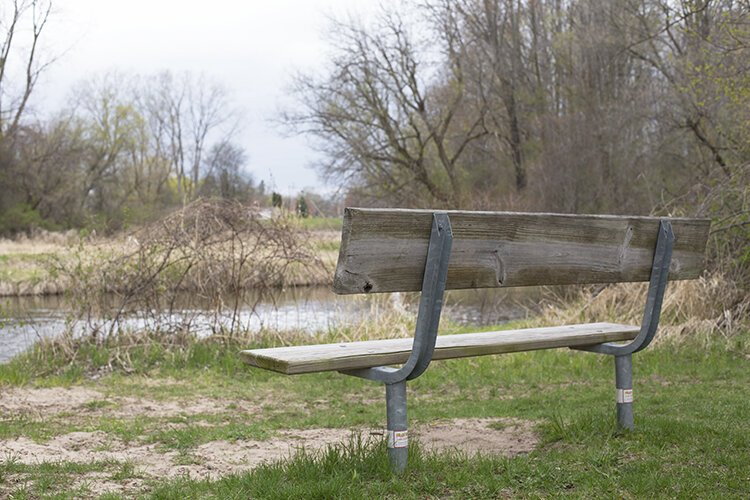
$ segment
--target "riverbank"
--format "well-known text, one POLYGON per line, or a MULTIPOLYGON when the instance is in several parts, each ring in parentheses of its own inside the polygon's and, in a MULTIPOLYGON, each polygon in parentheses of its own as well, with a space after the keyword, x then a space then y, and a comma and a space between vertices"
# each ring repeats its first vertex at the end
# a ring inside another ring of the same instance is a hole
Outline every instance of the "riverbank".
MULTIPOLYGON (((73 232, 63 233, 42 233, 34 237, 21 237, 15 240, 0 239, 0 297, 43 295, 58 295, 73 291, 76 282, 67 271, 74 270, 80 262, 93 262, 106 258, 110 260, 136 251, 138 247, 137 231, 109 237, 81 237, 73 232)), ((289 268, 284 279, 285 286, 322 286, 330 284, 337 257, 340 240, 340 219, 315 219, 294 224, 295 231, 304 232, 304 238, 319 265, 302 268, 298 266, 289 268)))
POLYGON ((107 345, 97 342, 49 344, 0 367, 0 447, 7 452, 0 460, 0 496, 18 497, 167 498, 212 497, 288 498, 293 497, 463 497, 482 498, 573 495, 588 497, 676 496, 742 498, 750 492, 750 429, 744 416, 750 413, 747 389, 750 384, 750 333, 744 330, 729 340, 716 339, 708 348, 699 340, 666 339, 636 357, 636 433, 620 433, 615 429, 612 408, 612 366, 608 357, 566 350, 544 351, 438 362, 410 385, 410 423, 417 438, 412 446, 410 471, 404 479, 390 476, 383 441, 384 414, 382 386, 333 373, 287 377, 243 366, 236 353, 240 347, 320 340, 269 335, 247 339, 176 339, 168 346, 140 338, 107 345))
POLYGON ((32 239, 24 238, 16 240, 0 239, 0 297, 34 295, 53 295, 63 293, 65 289, 64 285, 51 274, 51 260, 64 255, 68 252, 73 240, 72 236, 57 235, 53 238, 41 237, 32 239))

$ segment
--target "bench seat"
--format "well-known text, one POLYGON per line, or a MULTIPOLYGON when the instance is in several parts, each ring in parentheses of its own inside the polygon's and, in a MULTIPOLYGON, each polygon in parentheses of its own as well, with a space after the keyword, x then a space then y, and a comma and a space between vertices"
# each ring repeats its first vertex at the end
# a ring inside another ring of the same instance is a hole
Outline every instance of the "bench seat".
MULTIPOLYGON (((640 329, 636 326, 608 323, 591 323, 571 325, 438 336, 432 359, 436 360, 564 347, 574 347, 611 342, 634 340, 640 329)), ((246 350, 241 352, 244 361, 251 365, 285 374, 298 374, 328 371, 349 370, 404 363, 409 357, 413 342, 412 338, 393 339, 246 350)))

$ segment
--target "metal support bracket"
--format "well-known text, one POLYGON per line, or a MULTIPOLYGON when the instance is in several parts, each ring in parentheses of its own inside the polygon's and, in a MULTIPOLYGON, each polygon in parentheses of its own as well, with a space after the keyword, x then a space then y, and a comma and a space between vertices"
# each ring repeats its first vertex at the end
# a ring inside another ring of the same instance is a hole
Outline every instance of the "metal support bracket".
POLYGON ((632 354, 627 354, 622 356, 615 356, 616 406, 617 425, 622 429, 634 430, 633 403, 632 372, 632 354))
POLYGON ((377 367, 366 369, 340 371, 342 373, 390 384, 394 384, 402 381, 415 379, 423 373, 431 362, 437 335, 447 278, 447 273, 453 238, 449 216, 443 212, 435 212, 433 216, 433 221, 429 243, 414 339, 410 356, 405 364, 399 369, 388 367, 377 367))
POLYGON ((616 356, 622 356, 641 351, 649 345, 655 336, 659 321, 664 294, 667 284, 673 246, 675 238, 670 221, 661 219, 659 228, 644 312, 640 331, 634 340, 627 344, 604 343, 590 346, 572 347, 572 349, 583 350, 616 356))
POLYGON ((640 331, 634 340, 627 344, 604 343, 591 346, 573 347, 573 349, 584 350, 613 356, 615 362, 617 424, 621 429, 634 430, 633 405, 632 369, 632 354, 646 348, 652 341, 656 333, 660 317, 662 303, 668 279, 668 275, 675 238, 670 221, 661 219, 659 228, 644 312, 640 331))
POLYGON ((427 368, 431 362, 436 341, 447 278, 447 274, 453 238, 450 220, 446 212, 434 212, 427 254, 416 327, 411 353, 406 363, 399 368, 384 366, 365 369, 341 371, 341 373, 384 383, 386 387, 386 396, 388 452, 392 470, 397 473, 402 473, 406 468, 408 457, 408 438, 406 392, 406 381, 419 377, 427 368))

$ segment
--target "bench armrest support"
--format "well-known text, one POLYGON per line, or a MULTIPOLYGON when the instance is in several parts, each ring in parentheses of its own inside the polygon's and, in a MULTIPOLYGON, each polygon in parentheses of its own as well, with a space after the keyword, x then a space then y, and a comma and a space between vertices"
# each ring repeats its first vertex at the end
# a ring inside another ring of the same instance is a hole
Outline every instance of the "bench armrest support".
POLYGON ((416 378, 424 372, 431 362, 436 341, 443 301, 453 237, 449 216, 444 212, 434 212, 429 242, 415 334, 411 354, 407 361, 401 368, 377 367, 366 369, 342 371, 346 374, 392 384, 416 378))
POLYGON ((662 219, 660 223, 647 296, 640 332, 636 338, 628 344, 622 345, 607 343, 590 346, 574 347, 576 349, 618 356, 628 355, 639 351, 647 347, 655 336, 659 321, 663 299, 667 282, 675 238, 670 221, 662 219))

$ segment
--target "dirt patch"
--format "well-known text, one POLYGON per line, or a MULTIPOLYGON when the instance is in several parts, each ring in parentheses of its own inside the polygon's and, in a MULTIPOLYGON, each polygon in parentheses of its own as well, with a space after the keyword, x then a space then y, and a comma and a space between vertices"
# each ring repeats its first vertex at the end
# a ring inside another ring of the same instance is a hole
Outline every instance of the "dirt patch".
POLYGON ((218 400, 211 399, 188 401, 176 400, 157 401, 126 397, 110 399, 116 405, 109 408, 96 409, 96 413, 101 413, 121 418, 134 418, 140 416, 159 418, 166 418, 183 415, 216 414, 228 412, 257 413, 261 407, 242 401, 218 400))
MULTIPOLYGON (((26 464, 63 461, 81 463, 110 460, 133 463, 141 475, 157 477, 174 477, 182 475, 214 479, 226 474, 247 471, 264 462, 273 461, 291 456, 298 450, 316 451, 348 441, 355 432, 367 438, 382 439, 383 431, 339 429, 305 429, 281 431, 275 438, 264 441, 249 440, 227 441, 214 441, 200 445, 188 453, 189 460, 175 451, 165 452, 154 445, 127 444, 102 432, 75 432, 58 436, 45 443, 37 443, 27 438, 0 441, 0 449, 5 450, 5 460, 13 459, 26 464)), ((426 449, 437 451, 458 451, 473 455, 477 453, 510 456, 531 452, 539 441, 531 422, 508 419, 459 419, 418 426, 413 433, 426 449)))
POLYGON ((284 431, 274 439, 263 441, 246 440, 233 442, 223 441, 215 441, 200 445, 193 454, 199 459, 206 470, 196 471, 211 477, 228 473, 245 471, 265 462, 274 461, 291 456, 301 449, 312 452, 348 441, 354 433, 348 429, 307 429, 284 431))
MULTIPOLYGON (((135 466, 135 477, 115 479, 105 473, 90 473, 75 479, 75 484, 88 489, 92 494, 115 493, 127 495, 140 489, 149 478, 170 478, 186 475, 191 477, 215 479, 227 474, 245 472, 265 462, 279 460, 291 456, 298 450, 316 451, 348 441, 354 433, 376 441, 384 439, 384 430, 356 429, 309 429, 280 431, 270 440, 212 441, 182 452, 164 449, 161 445, 122 440, 105 432, 75 432, 59 435, 41 444, 25 437, 0 441, 0 461, 16 460, 26 464, 64 462, 87 463, 102 461, 129 462, 135 466)), ((173 399, 161 401, 131 397, 107 397, 104 392, 78 386, 70 388, 17 388, 0 390, 0 416, 9 417, 19 416, 48 420, 58 415, 67 420, 105 416, 128 419, 143 416, 161 419, 180 415, 195 416, 203 414, 240 413, 259 415, 279 408, 279 401, 268 394, 258 394, 258 400, 203 399, 189 401, 173 399)), ((491 418, 447 420, 415 425, 409 435, 429 451, 458 451, 471 456, 477 454, 512 456, 533 451, 539 440, 530 421, 491 418)), ((214 425, 208 421, 198 421, 188 425, 210 427, 214 425)), ((6 482, 5 486, 11 487, 19 481, 6 482)), ((290 410, 286 402, 281 406, 284 411, 290 410)), ((312 406, 326 403, 315 401, 312 406)), ((303 404, 298 409, 305 412, 303 404)), ((0 486, 0 498, 4 490, 0 486)))
POLYGON ((142 417, 165 418, 183 415, 216 414, 231 412, 255 414, 263 408, 263 404, 244 400, 214 399, 186 400, 167 400, 159 401, 142 398, 128 397, 114 397, 108 398, 101 392, 83 387, 78 386, 70 388, 15 388, 0 391, 0 415, 9 416, 23 416, 35 418, 48 418, 57 414, 74 414, 80 417, 91 417, 106 416, 118 418, 129 418, 142 417))
POLYGON ((470 456, 478 454, 487 455, 499 455, 512 457, 517 455, 531 452, 539 444, 539 437, 533 430, 534 422, 512 419, 475 418, 477 419, 457 419, 431 424, 417 428, 416 433, 417 438, 424 448, 435 451, 458 451, 470 456))
POLYGON ((312 452, 348 440, 352 432, 346 429, 307 429, 305 430, 285 431, 275 438, 267 441, 243 440, 234 442, 222 441, 209 442, 199 446, 188 455, 194 457, 193 463, 184 464, 185 458, 175 451, 164 452, 155 445, 127 444, 100 431, 92 432, 75 432, 58 436, 45 443, 37 443, 25 437, 0 441, 0 447, 5 453, 1 460, 14 460, 26 464, 36 464, 54 462, 88 463, 102 461, 132 462, 140 474, 156 477, 174 477, 184 475, 194 477, 215 479, 225 474, 246 471, 264 462, 272 461, 293 455, 301 447, 312 452))
POLYGON ((0 390, 0 413, 4 415, 15 415, 19 414, 30 415, 46 415, 73 411, 75 409, 92 401, 103 399, 101 392, 79 386, 68 388, 37 388, 31 389, 17 388, 0 390))
POLYGON ((120 481, 116 481, 111 478, 110 474, 99 472, 91 472, 83 475, 73 483, 72 490, 83 489, 87 490, 92 498, 97 498, 106 494, 113 494, 122 495, 128 497, 135 497, 139 491, 143 489, 144 480, 135 478, 124 479, 120 481))
POLYGON ((139 446, 127 447, 118 439, 112 438, 102 431, 93 432, 74 432, 58 436, 44 443, 37 443, 25 437, 20 437, 16 439, 0 441, 0 446, 5 452, 5 459, 14 459, 25 464, 36 464, 50 462, 65 462, 86 463, 109 460, 125 462, 130 461, 137 463, 141 462, 145 465, 157 465, 167 454, 155 453, 155 446, 139 446))

